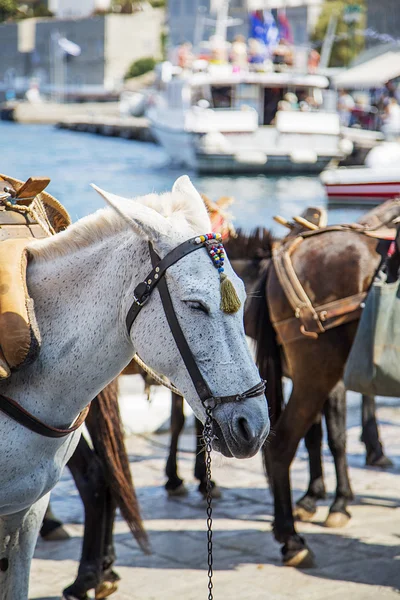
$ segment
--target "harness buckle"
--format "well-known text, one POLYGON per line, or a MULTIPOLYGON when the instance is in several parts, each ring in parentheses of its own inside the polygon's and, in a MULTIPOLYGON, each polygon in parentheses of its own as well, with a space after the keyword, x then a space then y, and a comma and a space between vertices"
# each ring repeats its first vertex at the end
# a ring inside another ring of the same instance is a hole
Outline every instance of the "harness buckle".
POLYGON ((142 307, 146 304, 150 297, 150 294, 143 295, 140 299, 134 294, 133 297, 134 303, 141 308, 142 307))

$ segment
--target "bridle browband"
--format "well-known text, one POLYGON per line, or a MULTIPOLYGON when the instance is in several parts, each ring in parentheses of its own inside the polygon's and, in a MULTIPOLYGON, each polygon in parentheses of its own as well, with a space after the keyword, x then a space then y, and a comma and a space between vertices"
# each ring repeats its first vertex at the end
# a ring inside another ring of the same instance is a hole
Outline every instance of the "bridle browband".
POLYGON ((212 394, 197 365, 177 318, 169 291, 165 275, 168 268, 192 252, 201 248, 206 248, 208 252, 212 239, 210 234, 204 236, 192 238, 184 242, 175 248, 162 259, 158 256, 150 241, 149 246, 150 255, 153 268, 145 280, 137 285, 134 291, 134 301, 127 314, 126 325, 129 334, 133 324, 139 313, 149 299, 152 292, 158 287, 164 311, 172 334, 190 377, 204 407, 214 409, 217 405, 230 402, 236 402, 263 395, 265 390, 265 384, 263 380, 248 390, 240 394, 216 397, 212 394))
MULTIPOLYGON (((129 334, 136 318, 154 290, 158 286, 165 314, 177 346, 200 399, 208 414, 219 404, 230 402, 237 402, 264 394, 266 383, 262 380, 256 385, 241 394, 219 397, 213 396, 198 367, 177 319, 165 277, 166 270, 181 259, 197 249, 204 247, 209 251, 208 245, 210 240, 215 238, 215 233, 190 239, 176 247, 162 259, 156 254, 151 243, 149 242, 150 255, 153 268, 145 281, 138 284, 134 291, 134 301, 128 312, 126 323, 129 334)), ((45 437, 56 438, 62 438, 76 431, 84 422, 90 408, 90 404, 81 411, 73 425, 67 429, 61 429, 49 426, 27 411, 18 403, 10 398, 0 394, 0 411, 5 413, 11 418, 31 431, 45 437)))

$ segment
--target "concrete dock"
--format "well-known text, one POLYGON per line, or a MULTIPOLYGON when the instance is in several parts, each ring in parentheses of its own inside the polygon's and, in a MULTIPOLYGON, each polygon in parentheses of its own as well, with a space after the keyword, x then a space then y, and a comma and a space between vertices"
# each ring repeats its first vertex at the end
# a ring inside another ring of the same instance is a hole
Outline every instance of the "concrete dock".
POLYGON ((148 120, 144 118, 139 118, 127 116, 121 117, 119 111, 119 102, 71 103, 62 104, 49 102, 34 104, 26 102, 8 102, 0 105, 0 119, 23 124, 41 124, 54 125, 59 128, 73 131, 93 133, 101 135, 119 137, 149 142, 155 142, 150 130, 148 120))
MULTIPOLYGON (((281 566, 279 546, 272 536, 273 507, 271 495, 266 484, 260 456, 243 461, 214 457, 213 476, 222 489, 223 498, 214 504, 214 542, 215 552, 214 599, 220 600, 398 600, 400 587, 400 439, 399 435, 400 407, 385 401, 378 410, 382 436, 387 452, 396 466, 385 473, 365 467, 364 448, 360 442, 360 423, 359 404, 350 407, 348 421, 348 457, 355 500, 349 508, 353 518, 345 529, 328 530, 322 526, 335 485, 333 462, 328 450, 324 447, 325 474, 330 498, 321 503, 312 524, 298 523, 298 533, 306 538, 316 557, 316 568, 302 571, 281 566)), ((165 461, 169 434, 135 434, 126 439, 134 478, 153 552, 151 556, 142 555, 123 521, 118 520, 115 531, 117 560, 116 569, 122 578, 119 590, 112 598, 118 600, 207 600, 205 503, 198 493, 193 475, 195 438, 193 431, 186 431, 182 438, 179 468, 190 492, 185 498, 168 499, 163 488, 165 461)), ((71 536, 67 542, 38 542, 32 567, 30 600, 56 600, 76 575, 82 540, 83 518, 82 506, 69 472, 65 471, 52 496, 54 512, 63 519, 71 536)), ((298 498, 306 488, 308 468, 306 452, 301 447, 291 470, 293 497, 298 498)))
POLYGON ((66 118, 56 123, 56 127, 73 131, 92 133, 107 136, 121 137, 127 139, 132 139, 140 141, 156 142, 150 130, 147 118, 128 117, 104 116, 88 115, 90 116, 79 116, 66 118))

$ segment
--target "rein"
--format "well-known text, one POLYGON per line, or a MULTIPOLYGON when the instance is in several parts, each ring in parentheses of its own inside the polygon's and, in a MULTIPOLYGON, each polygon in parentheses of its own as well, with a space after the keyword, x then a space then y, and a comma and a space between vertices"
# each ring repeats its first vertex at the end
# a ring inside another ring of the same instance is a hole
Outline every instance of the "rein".
POLYGON ((129 335, 136 317, 149 299, 151 294, 157 286, 159 291, 164 311, 173 337, 195 388, 206 412, 206 418, 203 435, 206 455, 206 462, 207 542, 208 576, 208 600, 213 600, 213 571, 212 504, 211 463, 213 411, 217 405, 229 402, 238 402, 265 394, 265 384, 263 380, 243 393, 226 396, 214 396, 199 369, 182 330, 175 312, 165 276, 167 269, 184 257, 196 250, 205 247, 211 259, 221 275, 223 271, 224 255, 222 251, 216 259, 214 240, 220 240, 220 234, 209 234, 190 239, 176 247, 161 260, 149 241, 149 249, 153 269, 143 282, 139 283, 134 290, 134 301, 129 310, 126 320, 127 331, 129 335))

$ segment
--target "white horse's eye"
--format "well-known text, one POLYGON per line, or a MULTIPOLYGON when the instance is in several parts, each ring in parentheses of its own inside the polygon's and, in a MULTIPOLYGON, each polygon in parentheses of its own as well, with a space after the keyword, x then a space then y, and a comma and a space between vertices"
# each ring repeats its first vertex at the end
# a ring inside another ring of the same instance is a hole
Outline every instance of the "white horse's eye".
POLYGON ((204 312, 205 314, 209 314, 210 310, 208 306, 204 303, 202 301, 194 300, 184 300, 185 303, 190 309, 204 312))

